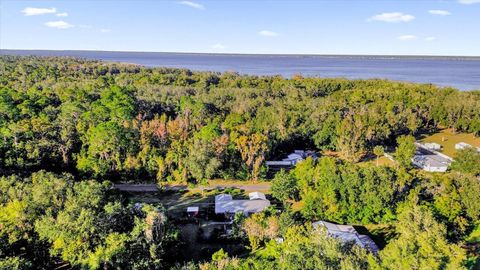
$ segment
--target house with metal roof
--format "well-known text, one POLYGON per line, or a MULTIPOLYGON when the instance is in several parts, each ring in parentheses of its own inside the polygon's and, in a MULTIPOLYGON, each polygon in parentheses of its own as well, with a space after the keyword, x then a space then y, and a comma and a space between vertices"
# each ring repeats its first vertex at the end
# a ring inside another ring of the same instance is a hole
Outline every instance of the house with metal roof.
POLYGON ((429 148, 424 145, 419 143, 414 143, 417 148, 416 152, 412 160, 412 164, 417 167, 429 172, 446 172, 451 163, 453 159, 443 154, 429 148))
POLYGON ((233 200, 232 196, 227 194, 220 194, 215 197, 215 214, 234 214, 238 212, 242 212, 246 215, 263 211, 265 209, 270 206, 270 201, 266 199, 265 195, 260 192, 253 192, 249 194, 249 200, 244 199, 240 200, 233 200))
POLYGON ((318 221, 311 224, 314 228, 318 228, 322 227, 326 229, 327 234, 332 237, 334 237, 344 242, 353 242, 359 246, 368 250, 375 254, 377 254, 379 250, 378 246, 375 243, 368 235, 363 235, 358 233, 353 226, 349 225, 341 225, 328 222, 324 221, 318 221))
POLYGON ((312 159, 317 159, 317 154, 313 151, 298 150, 294 150, 294 152, 288 155, 287 158, 281 159, 283 160, 266 161, 266 165, 269 166, 279 166, 290 167, 294 166, 299 162, 309 157, 314 158, 312 159))

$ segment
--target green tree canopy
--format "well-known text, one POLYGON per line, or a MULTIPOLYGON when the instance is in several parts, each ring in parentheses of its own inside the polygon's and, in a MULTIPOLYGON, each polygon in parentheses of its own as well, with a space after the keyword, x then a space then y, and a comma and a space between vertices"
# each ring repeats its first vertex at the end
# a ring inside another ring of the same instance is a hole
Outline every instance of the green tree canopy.
POLYGON ((416 146, 414 144, 416 139, 412 136, 400 136, 397 140, 397 148, 395 152, 395 157, 399 164, 404 167, 406 168, 410 168, 411 167, 412 159, 414 155, 416 150, 416 146))
POLYGON ((461 150, 459 150, 454 160, 451 165, 451 169, 454 170, 465 173, 469 173, 475 175, 480 175, 480 153, 474 147, 468 147, 461 150))
POLYGON ((399 215, 396 225, 396 230, 399 236, 390 242, 380 254, 382 267, 386 269, 420 269, 464 269, 462 262, 465 258, 465 251, 458 245, 450 244, 446 238, 446 230, 445 226, 437 222, 427 207, 411 203, 406 205, 399 215))

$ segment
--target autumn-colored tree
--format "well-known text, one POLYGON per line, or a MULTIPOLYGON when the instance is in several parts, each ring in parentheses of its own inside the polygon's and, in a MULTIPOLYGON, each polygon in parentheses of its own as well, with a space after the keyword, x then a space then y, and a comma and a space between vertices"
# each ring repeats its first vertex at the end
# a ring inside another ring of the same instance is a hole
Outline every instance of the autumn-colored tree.
POLYGON ((250 246, 254 251, 258 249, 263 242, 274 239, 279 236, 280 226, 278 216, 274 215, 268 211, 266 212, 256 213, 245 219, 242 228, 245 232, 250 242, 250 246))
POLYGON ((255 133, 251 135, 243 135, 238 138, 236 142, 237 149, 240 151, 243 160, 249 169, 251 174, 252 181, 257 181, 260 173, 260 169, 265 158, 265 155, 268 149, 268 137, 259 133, 255 133))

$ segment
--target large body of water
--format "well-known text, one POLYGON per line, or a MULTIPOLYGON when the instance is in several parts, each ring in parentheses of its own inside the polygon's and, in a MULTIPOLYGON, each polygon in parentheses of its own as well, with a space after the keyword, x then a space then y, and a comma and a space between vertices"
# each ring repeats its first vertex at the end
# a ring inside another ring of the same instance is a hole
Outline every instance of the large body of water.
POLYGON ((164 67, 185 68, 197 71, 235 71, 242 74, 263 75, 281 75, 287 77, 297 74, 315 77, 341 77, 351 79, 363 79, 376 78, 423 83, 430 83, 442 86, 449 86, 464 90, 475 90, 480 89, 480 57, 440 57, 418 56, 356 56, 340 55, 336 56, 318 55, 251 55, 229 54, 201 54, 179 53, 131 52, 82 51, 0 50, 0 54, 51 56, 69 56, 108 61, 133 63, 151 67, 164 67))

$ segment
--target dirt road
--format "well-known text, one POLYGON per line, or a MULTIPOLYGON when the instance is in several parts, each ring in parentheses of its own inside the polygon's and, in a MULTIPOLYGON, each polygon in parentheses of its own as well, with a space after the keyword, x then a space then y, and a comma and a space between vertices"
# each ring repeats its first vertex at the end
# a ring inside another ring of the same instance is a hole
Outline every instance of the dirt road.
POLYGON ((133 192, 158 192, 159 190, 156 184, 114 184, 114 188, 120 190, 120 191, 133 192))

